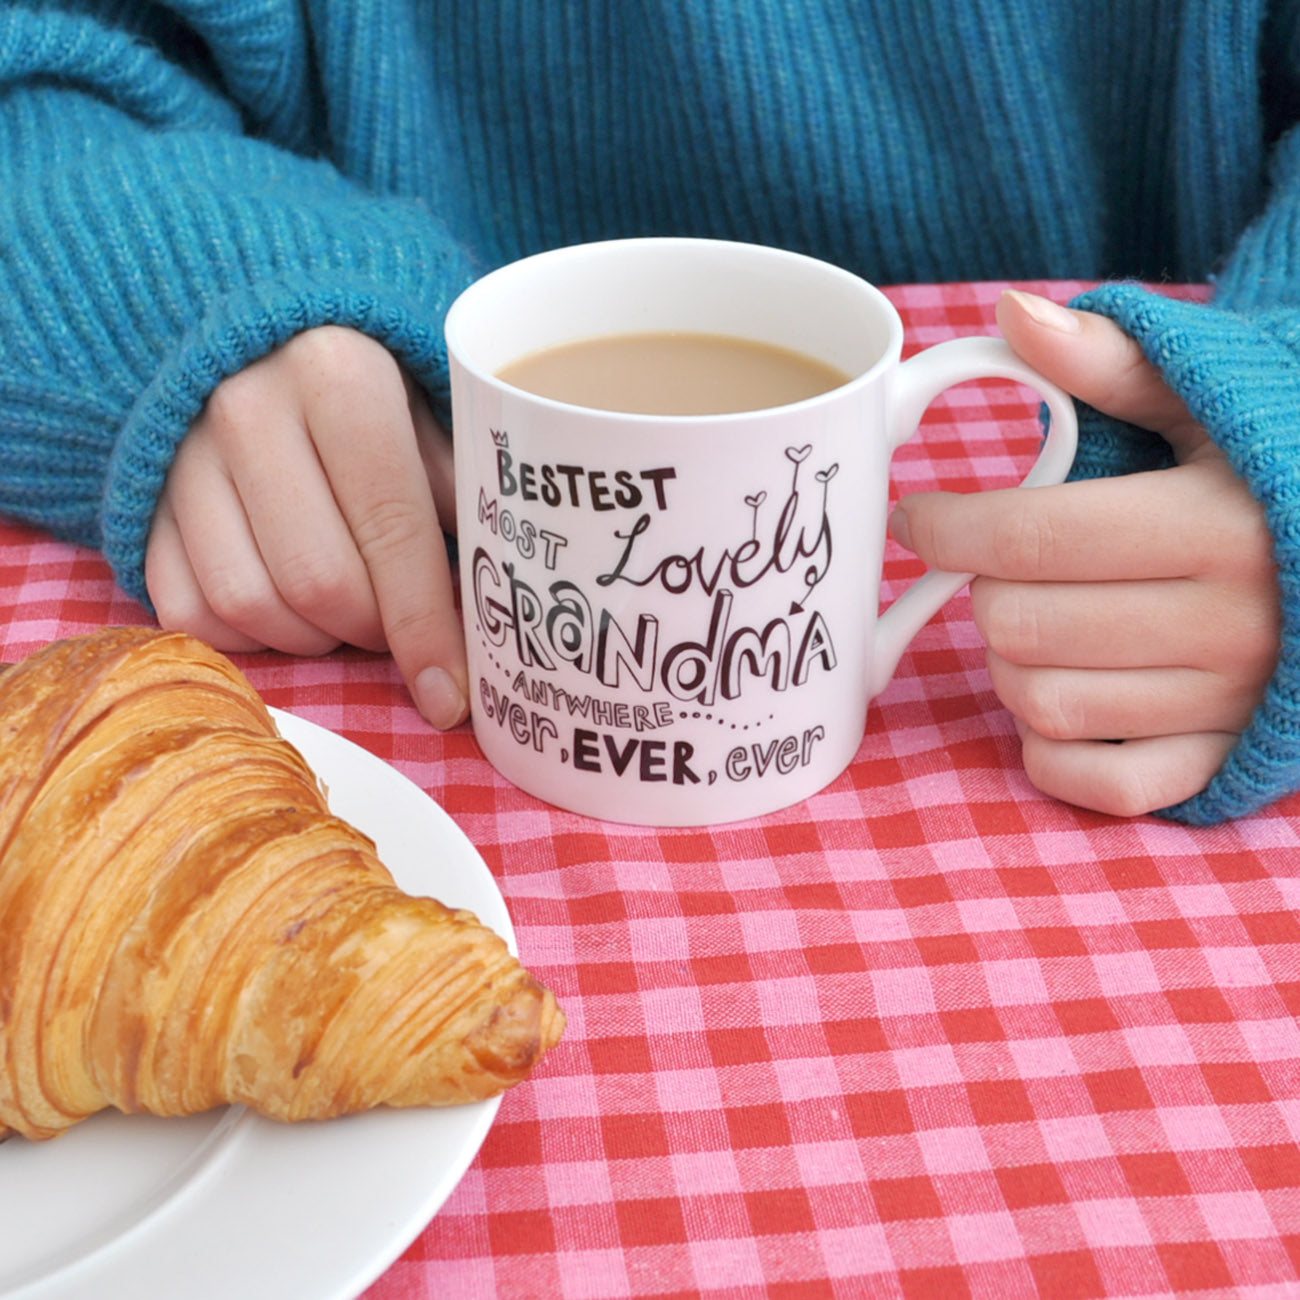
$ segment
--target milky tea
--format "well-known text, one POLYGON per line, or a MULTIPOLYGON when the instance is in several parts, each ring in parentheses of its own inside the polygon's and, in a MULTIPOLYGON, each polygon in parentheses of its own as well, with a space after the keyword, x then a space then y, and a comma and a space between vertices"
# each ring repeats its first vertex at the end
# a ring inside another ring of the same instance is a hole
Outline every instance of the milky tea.
POLYGON ((837 368, 793 350, 734 336, 677 331, 620 334, 579 340, 527 354, 497 371, 498 379, 541 397, 600 410, 653 415, 712 415, 779 407, 820 395, 848 382, 849 376, 837 368))

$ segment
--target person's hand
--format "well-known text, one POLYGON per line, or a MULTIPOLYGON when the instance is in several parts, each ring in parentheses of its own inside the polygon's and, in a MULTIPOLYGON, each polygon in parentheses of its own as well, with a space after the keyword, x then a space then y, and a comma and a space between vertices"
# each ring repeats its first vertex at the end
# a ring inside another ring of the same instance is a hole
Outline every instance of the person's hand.
POLYGON ((306 332, 218 386, 178 450, 158 506, 147 546, 146 585, 161 625, 190 632, 225 652, 270 648, 301 655, 321 655, 341 643, 391 652, 421 712, 435 727, 452 727, 467 716, 467 669, 443 532, 455 527, 451 439, 437 427, 421 394, 383 345, 356 331, 327 326, 306 332))
POLYGON ((969 495, 919 494, 903 499, 891 520, 891 534, 932 566, 977 574, 971 589, 974 619, 988 646, 988 667, 994 689, 1018 722, 1027 777, 1044 792, 1089 809, 1126 816, 1158 810, 1199 793, 1218 770, 1262 698, 1279 650, 1280 608, 1271 540, 1262 508, 1131 338, 1104 317, 1061 307, 1035 296, 1009 292, 998 306, 998 325, 1018 355, 1055 383, 1100 410, 1161 434, 1172 445, 1178 465, 1166 470, 1026 490, 1017 488, 969 495))

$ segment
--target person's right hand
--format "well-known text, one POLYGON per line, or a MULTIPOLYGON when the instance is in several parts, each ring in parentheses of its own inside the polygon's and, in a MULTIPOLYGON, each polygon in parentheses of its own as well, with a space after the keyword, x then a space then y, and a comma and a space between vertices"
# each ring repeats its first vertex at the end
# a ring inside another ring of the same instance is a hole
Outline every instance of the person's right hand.
POLYGON ((453 727, 467 716, 467 668, 443 531, 455 528, 451 438, 435 422, 422 394, 383 345, 356 331, 324 326, 304 333, 218 386, 178 450, 156 512, 146 552, 146 585, 161 626, 188 632, 227 652, 271 648, 298 655, 324 654, 342 642, 377 651, 389 649, 423 716, 437 728, 453 727))

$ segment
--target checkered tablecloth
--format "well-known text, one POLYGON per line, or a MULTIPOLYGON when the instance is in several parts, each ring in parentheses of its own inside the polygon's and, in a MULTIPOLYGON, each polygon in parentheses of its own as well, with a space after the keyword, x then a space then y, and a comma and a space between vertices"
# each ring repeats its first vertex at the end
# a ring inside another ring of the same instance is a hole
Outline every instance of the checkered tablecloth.
MULTIPOLYGON (((1197 1296, 1300 1297, 1300 798, 1235 824, 1206 830, 1087 814, 1040 796, 1022 776, 1015 730, 991 691, 965 596, 924 630, 878 702, 851 770, 808 803, 759 821, 703 830, 654 831, 600 823, 550 809, 494 776, 466 729, 439 737, 417 721, 387 660, 348 651, 316 663, 253 655, 239 659, 269 701, 340 732, 391 762, 436 797, 479 848, 509 904, 523 960, 559 994, 569 1017, 568 1035, 532 1080, 507 1095, 479 1156, 439 1214, 369 1291, 365 1300, 670 1297, 750 1298, 895 1297, 905 1300, 1197 1296)), ((952 391, 896 460, 897 489, 1000 487, 1018 478, 1039 441, 1033 399, 1016 387, 986 382, 952 391)), ((145 616, 113 588, 98 557, 0 525, 0 658, 11 659, 56 636, 145 616)), ((961 333, 991 332, 999 284, 893 290, 912 348, 961 333)), ((885 589, 895 595, 916 565, 891 549, 885 589)), ((1078 285, 1029 286, 1064 301, 1078 285)))

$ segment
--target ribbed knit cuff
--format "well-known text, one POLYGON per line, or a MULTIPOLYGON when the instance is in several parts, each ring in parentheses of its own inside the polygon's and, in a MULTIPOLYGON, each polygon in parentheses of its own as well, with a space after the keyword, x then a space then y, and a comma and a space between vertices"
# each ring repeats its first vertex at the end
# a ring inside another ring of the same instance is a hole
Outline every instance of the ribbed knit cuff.
MULTIPOLYGON (((1081 402, 1076 402, 1078 425, 1078 450, 1069 475, 1071 481, 1111 477, 1170 467, 1175 463, 1171 446, 1157 434, 1106 415, 1081 402)), ((1047 409, 1044 405, 1043 417, 1046 428, 1047 409)))
MULTIPOLYGON (((329 164, 238 133, 239 117, 205 94, 184 98, 194 79, 160 64, 146 85, 171 87, 164 100, 184 126, 159 130, 122 109, 137 102, 126 89, 104 100, 59 89, 70 32, 27 22, 19 69, 29 78, 0 103, 0 335, 5 363, 0 386, 0 511, 103 549, 123 589, 145 602, 144 556, 149 527, 176 448, 218 383, 303 331, 326 324, 358 329, 384 344, 425 388, 445 419, 449 384, 441 327, 450 302, 472 277, 465 252, 427 203, 370 192, 329 164)), ((93 48, 93 30, 85 29, 74 52, 93 48)))
MULTIPOLYGON (((1300 316, 1286 311, 1244 314, 1163 297, 1130 284, 1108 285, 1080 296, 1071 305, 1109 317, 1131 336, 1187 406, 1263 506, 1274 540, 1282 607, 1282 646, 1278 664, 1259 709, 1218 773, 1201 794, 1161 811, 1164 817, 1205 826, 1249 814, 1300 787, 1300 420, 1300 316)), ((1140 462, 1150 454, 1149 433, 1137 451, 1124 425, 1091 412, 1081 450, 1081 463, 1100 472, 1127 472, 1152 466, 1140 462), (1128 444, 1128 457, 1118 449, 1128 444)))
POLYGON ((305 330, 329 324, 357 329, 385 345, 425 390, 437 418, 448 423, 450 416, 449 378, 441 317, 430 319, 427 302, 411 303, 366 281, 349 283, 346 277, 331 274, 327 286, 263 284, 226 295, 215 303, 168 357, 132 409, 110 459, 104 489, 102 523, 102 548, 122 588, 148 606, 144 575, 145 550, 155 507, 178 445, 217 385, 305 330))

